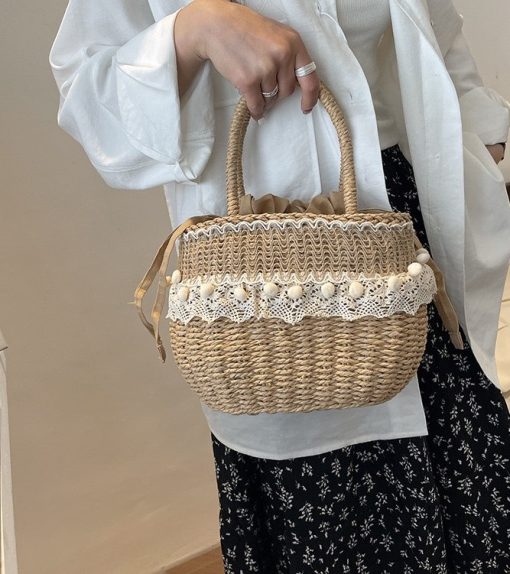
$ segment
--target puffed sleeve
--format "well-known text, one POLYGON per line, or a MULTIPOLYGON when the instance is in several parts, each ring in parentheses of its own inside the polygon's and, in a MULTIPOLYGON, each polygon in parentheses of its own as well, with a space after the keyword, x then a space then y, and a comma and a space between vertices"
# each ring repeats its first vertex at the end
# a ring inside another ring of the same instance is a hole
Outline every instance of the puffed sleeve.
POLYGON ((472 132, 478 135, 484 144, 488 145, 507 141, 510 124, 510 103, 493 89, 486 87, 480 75, 462 29, 463 17, 458 12, 450 0, 428 0, 430 14, 440 43, 448 34, 449 29, 455 30, 453 37, 447 41, 447 48, 444 54, 445 65, 454 84, 459 98, 463 127, 464 131, 472 132))
POLYGON ((452 46, 446 55, 445 62, 456 88, 459 97, 463 126, 464 130, 476 133, 484 144, 488 145, 507 141, 510 124, 510 103, 493 89, 485 86, 478 72, 476 65, 462 31, 455 39, 452 46))
POLYGON ((181 102, 179 98, 175 45, 173 32, 175 19, 182 6, 155 22, 147 2, 123 0, 70 0, 50 52, 49 60, 60 94, 57 124, 80 143, 92 164, 109 186, 127 189, 144 189, 172 181, 183 182, 197 180, 209 160, 214 142, 214 106, 210 62, 205 61, 181 102))

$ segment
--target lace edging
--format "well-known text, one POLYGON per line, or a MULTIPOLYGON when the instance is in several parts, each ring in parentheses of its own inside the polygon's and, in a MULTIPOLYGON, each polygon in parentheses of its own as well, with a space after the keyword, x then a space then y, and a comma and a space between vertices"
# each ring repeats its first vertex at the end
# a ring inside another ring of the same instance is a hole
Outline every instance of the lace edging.
POLYGON ((437 290, 434 273, 427 264, 422 271, 416 278, 404 272, 400 275, 368 277, 360 275, 355 278, 346 274, 340 278, 333 281, 319 283, 315 281, 296 282, 280 281, 275 276, 268 289, 268 282, 259 279, 249 282, 224 283, 217 285, 202 282, 180 283, 170 286, 166 318, 186 324, 196 316, 209 323, 223 317, 239 323, 255 318, 277 318, 294 325, 307 316, 324 317, 339 317, 351 321, 367 316, 382 318, 398 313, 416 314, 421 305, 430 303, 437 290))
POLYGON ((238 233, 243 230, 252 231, 258 229, 268 230, 275 227, 283 231, 289 227, 299 229, 305 226, 312 228, 324 227, 345 229, 355 229, 359 231, 363 231, 369 229, 373 231, 382 229, 392 231, 397 227, 403 229, 412 228, 412 222, 404 222, 386 223, 384 222, 374 223, 367 221, 363 222, 349 221, 331 221, 320 218, 301 218, 297 220, 292 219, 270 220, 265 221, 261 220, 256 220, 251 222, 243 221, 235 223, 230 223, 212 224, 202 228, 187 230, 180 239, 180 241, 187 241, 201 237, 211 237, 215 235, 222 235, 228 232, 238 233))

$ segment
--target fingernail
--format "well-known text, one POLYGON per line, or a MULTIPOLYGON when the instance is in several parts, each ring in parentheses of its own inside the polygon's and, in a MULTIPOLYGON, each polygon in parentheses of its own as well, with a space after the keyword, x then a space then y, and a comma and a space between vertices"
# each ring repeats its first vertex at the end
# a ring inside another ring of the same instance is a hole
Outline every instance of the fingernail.
POLYGON ((258 125, 262 125, 265 121, 265 119, 266 118, 262 117, 258 120, 257 121, 258 125))
POLYGON ((312 109, 304 110, 303 113, 306 114, 310 113, 311 112, 313 108, 312 109))

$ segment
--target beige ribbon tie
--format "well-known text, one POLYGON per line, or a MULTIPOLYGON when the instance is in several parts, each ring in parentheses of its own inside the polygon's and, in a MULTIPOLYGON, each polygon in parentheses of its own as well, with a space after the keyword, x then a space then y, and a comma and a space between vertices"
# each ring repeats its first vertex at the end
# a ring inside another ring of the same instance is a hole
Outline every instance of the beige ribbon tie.
POLYGON ((167 287, 166 272, 170 256, 177 238, 190 227, 196 224, 216 218, 216 215, 191 216, 172 231, 159 248, 149 269, 146 273, 137 287, 134 294, 135 300, 130 304, 135 304, 140 318, 143 324, 155 339, 158 352, 162 361, 165 362, 166 358, 166 353, 159 332, 159 325, 161 314, 163 308, 167 287), (158 273, 159 273, 158 289, 156 297, 151 313, 152 323, 148 320, 143 310, 143 299, 158 273))

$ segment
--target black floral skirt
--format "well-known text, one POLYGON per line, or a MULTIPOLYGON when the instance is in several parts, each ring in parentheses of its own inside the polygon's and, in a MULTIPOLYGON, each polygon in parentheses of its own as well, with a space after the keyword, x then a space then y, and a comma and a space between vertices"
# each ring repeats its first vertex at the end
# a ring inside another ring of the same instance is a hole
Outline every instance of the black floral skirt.
MULTIPOLYGON (((345 447, 318 455, 279 460, 252 457, 228 448, 211 435, 220 505, 219 524, 225 574, 261 573, 266 574, 510 574, 510 416, 502 394, 482 373, 467 343, 461 352, 453 347, 432 303, 429 307, 429 331, 427 349, 417 373, 429 431, 427 436, 369 442, 345 447)), ((388 193, 393 209, 410 213, 421 242, 427 244, 412 168, 397 145, 382 151, 388 193)))

